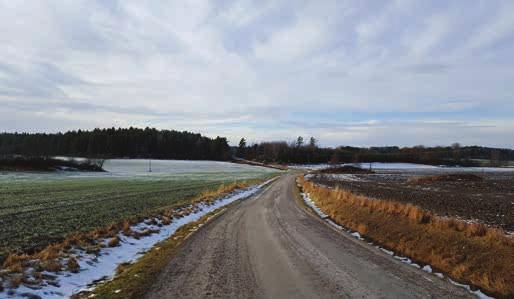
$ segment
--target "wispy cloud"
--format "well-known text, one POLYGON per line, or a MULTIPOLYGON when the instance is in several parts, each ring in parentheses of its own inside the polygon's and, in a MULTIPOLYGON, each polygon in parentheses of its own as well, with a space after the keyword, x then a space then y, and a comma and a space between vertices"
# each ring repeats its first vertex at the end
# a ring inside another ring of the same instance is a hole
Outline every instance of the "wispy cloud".
POLYGON ((155 2, 99 0, 95 1, 39 1, 21 4, 11 1, 0 1, 0 130, 36 131, 133 125, 195 130, 205 134, 228 136, 234 144, 242 135, 254 140, 289 139, 296 135, 316 135, 324 145, 355 144, 442 144, 456 141, 514 147, 514 129, 510 115, 514 115, 514 30, 513 3, 506 1, 471 2, 467 1, 438 2, 402 1, 189 1, 155 2))

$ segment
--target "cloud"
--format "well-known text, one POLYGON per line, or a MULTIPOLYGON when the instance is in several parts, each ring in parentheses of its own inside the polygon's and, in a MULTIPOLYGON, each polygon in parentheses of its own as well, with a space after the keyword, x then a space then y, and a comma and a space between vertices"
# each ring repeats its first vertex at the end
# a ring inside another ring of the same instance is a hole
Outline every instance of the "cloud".
POLYGON ((228 136, 234 144, 242 135, 254 140, 290 139, 300 134, 317 136, 324 145, 352 144, 356 145, 438 143, 458 141, 513 146, 512 124, 507 116, 514 114, 512 99, 514 92, 514 21, 511 3, 500 1, 475 2, 363 1, 356 2, 336 1, 189 1, 188 2, 97 1, 38 1, 20 5, 12 1, 0 2, 0 128, 6 130, 51 131, 102 126, 151 126, 191 130, 214 136, 228 136))
POLYGON ((482 24, 477 29, 470 37, 467 43, 466 47, 472 50, 481 48, 493 45, 503 39, 510 37, 514 34, 514 17, 511 12, 514 8, 513 2, 505 2, 502 5, 498 5, 496 10, 492 12, 492 17, 482 24))
POLYGON ((412 72, 414 74, 439 74, 444 72, 450 69, 452 67, 449 65, 437 63, 423 63, 421 64, 417 64, 409 65, 402 67, 402 69, 408 72, 412 72))

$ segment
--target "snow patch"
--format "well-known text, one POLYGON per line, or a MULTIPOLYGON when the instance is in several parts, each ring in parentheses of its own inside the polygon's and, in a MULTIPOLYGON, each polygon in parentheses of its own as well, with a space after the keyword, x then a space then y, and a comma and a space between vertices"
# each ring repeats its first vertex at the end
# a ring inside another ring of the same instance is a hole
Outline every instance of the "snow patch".
POLYGON ((381 247, 376 246, 380 249, 380 250, 391 256, 395 255, 394 254, 394 252, 381 247))
POLYGON ((339 225, 330 219, 326 219, 326 222, 330 224, 332 226, 338 229, 339 230, 344 230, 344 228, 340 225, 339 225))
POLYGON ((400 163, 374 162, 372 163, 358 163, 346 164, 349 165, 363 168, 380 169, 433 169, 440 168, 437 166, 427 165, 423 164, 407 163, 400 163))
MULTIPOLYGON (((413 262, 410 258, 394 255, 394 252, 381 247, 377 245, 375 247, 398 260, 409 265, 417 268, 428 273, 431 273, 439 278, 444 279, 444 275, 442 273, 434 272, 430 265, 426 265, 423 267, 413 262)), ((310 207, 322 218, 329 224, 342 230, 347 231, 346 228, 337 224, 330 219, 329 220, 327 215, 319 209, 309 196, 308 194, 302 192, 301 194, 306 204, 310 207)), ((464 288, 481 299, 494 299, 494 297, 490 297, 485 294, 480 290, 472 290, 470 286, 468 285, 458 283, 448 278, 449 281, 453 284, 464 288)), ((352 232, 351 235, 360 240, 364 240, 358 232, 352 232)), ((371 245, 374 243, 367 243, 371 245)))
POLYGON ((308 180, 316 176, 315 175, 315 174, 310 173, 308 174, 307 174, 303 177, 306 177, 304 178, 308 180))
POLYGON ((118 266, 124 263, 130 263, 134 262, 157 243, 166 239, 173 235, 177 229, 186 224, 197 221, 204 216, 222 207, 239 200, 245 199, 255 194, 264 186, 275 179, 271 179, 259 185, 244 189, 235 191, 224 197, 217 200, 210 204, 202 203, 190 207, 193 211, 188 215, 178 218, 174 218, 170 224, 161 227, 144 222, 131 226, 131 230, 140 232, 149 229, 160 230, 156 233, 137 239, 131 236, 126 236, 121 233, 117 236, 120 238, 120 246, 111 248, 102 248, 99 256, 78 250, 74 251, 81 270, 77 273, 64 272, 47 274, 56 276, 56 283, 43 283, 39 289, 34 289, 23 285, 14 290, 3 290, 8 294, 6 298, 26 298, 27 294, 35 295, 45 299, 69 297, 76 293, 87 290, 91 290, 96 282, 112 279, 118 266))
POLYGON ((351 233, 351 235, 360 240, 364 240, 363 239, 359 233, 358 232, 355 232, 351 233))
POLYGON ((320 208, 318 208, 314 201, 310 198, 308 194, 304 193, 301 193, 302 196, 305 203, 316 212, 317 215, 324 219, 328 218, 329 216, 323 212, 322 211, 320 208))
POLYGON ((464 288, 478 297, 478 298, 483 299, 494 299, 494 297, 492 297, 488 296, 479 290, 472 290, 470 286, 468 285, 459 283, 449 278, 448 277, 448 281, 453 284, 460 287, 464 288))

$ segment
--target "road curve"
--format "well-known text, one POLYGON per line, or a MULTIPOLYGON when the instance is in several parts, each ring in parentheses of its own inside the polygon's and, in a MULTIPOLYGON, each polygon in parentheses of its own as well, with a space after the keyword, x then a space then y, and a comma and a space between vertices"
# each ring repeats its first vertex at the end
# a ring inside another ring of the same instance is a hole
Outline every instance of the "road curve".
POLYGON ((146 295, 147 298, 363 298, 472 298, 469 293, 429 274, 397 261, 379 250, 330 227, 300 206, 295 198, 295 184, 293 175, 283 175, 259 194, 232 207, 222 215, 203 227, 188 239, 172 262, 164 267, 160 275, 146 295))

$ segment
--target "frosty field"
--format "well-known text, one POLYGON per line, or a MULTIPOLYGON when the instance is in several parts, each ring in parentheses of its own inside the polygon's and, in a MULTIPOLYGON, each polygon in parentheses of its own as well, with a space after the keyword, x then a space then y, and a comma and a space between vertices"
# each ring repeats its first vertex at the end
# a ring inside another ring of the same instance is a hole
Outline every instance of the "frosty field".
POLYGON ((216 188, 221 185, 237 181, 247 181, 266 178, 276 172, 266 168, 220 162, 202 161, 152 161, 152 172, 148 173, 148 160, 110 160, 105 163, 106 173, 61 172, 55 173, 0 173, 0 260, 9 252, 15 250, 33 250, 42 248, 50 243, 61 240, 72 232, 87 231, 125 219, 143 216, 153 213, 163 208, 184 203, 206 190, 216 188))

